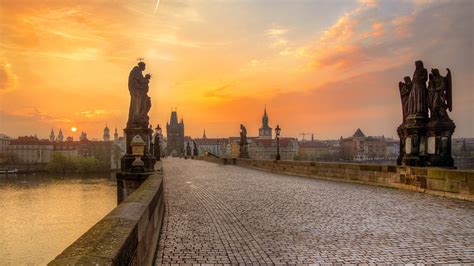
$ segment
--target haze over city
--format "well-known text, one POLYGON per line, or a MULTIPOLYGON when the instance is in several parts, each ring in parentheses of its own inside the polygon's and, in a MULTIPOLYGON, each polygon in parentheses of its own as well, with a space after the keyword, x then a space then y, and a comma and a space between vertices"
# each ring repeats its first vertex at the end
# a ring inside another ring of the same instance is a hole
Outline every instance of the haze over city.
POLYGON ((411 76, 415 68, 413 62, 421 58, 428 67, 438 67, 444 76, 448 67, 453 71, 453 91, 455 107, 451 115, 457 126, 454 136, 467 137, 474 136, 473 113, 473 34, 472 30, 474 2, 470 1, 227 1, 160 1, 156 12, 157 1, 53 1, 41 2, 21 0, 0 2, 0 131, 11 136, 33 135, 47 137, 51 128, 60 129, 77 139, 81 131, 86 131, 90 137, 100 138, 105 124, 120 130, 125 127, 130 99, 126 79, 132 65, 142 56, 147 63, 147 70, 152 76, 149 95, 153 99, 149 123, 165 125, 169 118, 171 108, 177 107, 186 124, 186 135, 200 136, 205 128, 209 137, 238 136, 240 122, 246 124, 250 135, 257 135, 263 109, 267 105, 271 126, 281 125, 282 135, 297 137, 300 132, 314 132, 317 138, 335 138, 352 135, 358 127, 369 135, 397 136, 396 128, 401 122, 398 82, 406 75, 411 76), (71 132, 71 127, 76 127, 78 132, 71 132))

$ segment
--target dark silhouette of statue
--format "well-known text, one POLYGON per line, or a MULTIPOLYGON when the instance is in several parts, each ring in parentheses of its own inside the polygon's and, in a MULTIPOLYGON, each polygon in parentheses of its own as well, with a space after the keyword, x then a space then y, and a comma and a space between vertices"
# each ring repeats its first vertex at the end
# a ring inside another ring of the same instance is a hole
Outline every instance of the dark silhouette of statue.
POLYGON ((404 77, 404 82, 399 82, 399 88, 401 99, 402 107, 403 121, 406 121, 406 118, 408 114, 408 101, 410 93, 412 86, 412 82, 410 77, 409 76, 405 76, 407 77, 404 77))
POLYGON ((446 110, 452 111, 452 89, 451 72, 448 67, 446 77, 441 76, 438 69, 432 69, 431 71, 429 84, 428 89, 429 108, 431 114, 431 118, 435 120, 443 120, 450 119, 446 110))
POLYGON ((193 152, 193 156, 198 156, 198 151, 197 146, 195 141, 193 141, 193 147, 194 145, 193 152))
POLYGON ((444 78, 440 73, 438 69, 434 68, 429 75, 427 70, 425 69, 422 61, 415 61, 416 68, 411 81, 409 77, 404 77, 404 82, 399 82, 399 88, 402 105, 403 117, 403 123, 397 128, 397 132, 400 138, 400 153, 397 159, 397 164, 416 166, 454 167, 454 160, 451 154, 452 140, 452 136, 456 127, 453 121, 449 118, 447 110, 452 111, 452 79, 450 69, 447 69, 447 74, 444 78), (428 80, 428 87, 426 84, 428 80))
POLYGON ((420 116, 427 117, 427 89, 426 84, 428 77, 428 73, 426 68, 424 68, 423 62, 419 60, 415 62, 416 67, 415 71, 413 75, 412 84, 413 84, 409 95, 408 102, 408 106, 407 110, 409 115, 415 115, 420 116))
POLYGON ((247 132, 246 128, 242 123, 240 126, 240 144, 239 142, 240 148, 240 152, 239 157, 242 158, 249 158, 248 149, 247 132))
POLYGON ((138 65, 133 68, 130 73, 129 76, 128 86, 131 98, 127 127, 138 127, 147 128, 149 121, 148 113, 151 107, 151 99, 147 95, 149 88, 148 84, 151 77, 150 73, 143 76, 142 72, 145 70, 146 66, 145 62, 139 62, 138 65))
POLYGON ((247 143, 247 131, 245 126, 241 124, 240 127, 240 141, 243 143, 247 143))
POLYGON ((192 156, 190 142, 187 142, 186 151, 186 156, 192 156))

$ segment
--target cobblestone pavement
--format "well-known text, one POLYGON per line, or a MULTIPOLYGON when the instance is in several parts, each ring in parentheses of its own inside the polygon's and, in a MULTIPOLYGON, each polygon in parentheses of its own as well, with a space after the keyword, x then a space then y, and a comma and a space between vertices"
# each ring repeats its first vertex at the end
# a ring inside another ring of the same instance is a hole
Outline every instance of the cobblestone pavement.
POLYGON ((165 172, 166 214, 156 260, 157 264, 187 263, 214 264, 251 264, 372 263, 474 263, 474 203, 406 191, 371 186, 275 174, 235 166, 221 165, 201 161, 178 159, 166 159, 163 163, 165 172))

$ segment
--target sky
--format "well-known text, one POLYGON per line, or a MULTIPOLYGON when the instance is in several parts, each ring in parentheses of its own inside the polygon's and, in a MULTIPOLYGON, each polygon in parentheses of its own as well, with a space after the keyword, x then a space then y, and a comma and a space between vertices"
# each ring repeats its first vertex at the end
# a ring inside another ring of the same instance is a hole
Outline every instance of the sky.
POLYGON ((302 138, 300 133, 314 133, 316 139, 333 139, 350 136, 360 127, 366 135, 397 137, 396 130, 401 121, 401 107, 397 83, 405 76, 413 76, 415 60, 423 60, 427 69, 439 68, 443 76, 450 67, 453 77, 454 108, 450 115, 456 124, 455 137, 474 137, 474 80, 473 76, 474 62, 474 1, 466 0, 439 1, 419 0, 404 1, 334 0, 161 0, 156 10, 157 0, 44 0, 0 0, 0 132, 12 136, 35 135, 46 138, 52 128, 76 139, 85 130, 90 138, 101 138, 106 123, 113 131, 116 126, 121 134, 126 123, 130 98, 127 85, 129 72, 141 57, 147 64, 146 73, 152 73, 149 95, 152 99, 150 122, 154 127, 159 124, 164 128, 173 108, 177 108, 178 116, 184 119, 186 136, 200 137, 205 128, 208 137, 238 136, 240 123, 246 124, 249 135, 257 135, 264 107, 267 107, 271 127, 281 126, 283 136, 302 138), (70 132, 76 126, 77 132, 70 132))

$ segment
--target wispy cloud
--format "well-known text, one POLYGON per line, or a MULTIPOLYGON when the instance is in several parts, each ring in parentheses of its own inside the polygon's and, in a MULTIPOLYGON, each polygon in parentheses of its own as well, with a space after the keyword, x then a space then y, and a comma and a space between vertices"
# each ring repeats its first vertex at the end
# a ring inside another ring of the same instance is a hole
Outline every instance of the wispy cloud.
POLYGON ((10 91, 16 89, 18 81, 18 75, 14 74, 11 68, 11 64, 9 63, 2 63, 4 64, 0 64, 0 93, 10 91))

